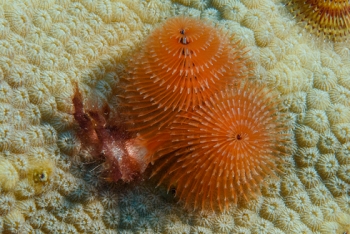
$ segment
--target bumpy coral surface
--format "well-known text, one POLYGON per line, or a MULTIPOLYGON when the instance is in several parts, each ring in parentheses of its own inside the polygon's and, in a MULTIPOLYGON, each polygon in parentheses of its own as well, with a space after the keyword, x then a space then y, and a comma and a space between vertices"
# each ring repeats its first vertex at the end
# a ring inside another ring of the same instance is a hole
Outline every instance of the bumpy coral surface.
POLYGON ((209 233, 338 233, 349 232, 350 217, 349 179, 350 151, 350 77, 350 50, 346 43, 321 42, 301 28, 279 0, 193 0, 172 2, 165 0, 76 1, 62 0, 58 1, 14 0, 0 5, 0 214, 0 230, 4 233, 209 233), (225 28, 235 36, 229 39, 234 43, 240 42, 248 49, 255 67, 253 82, 263 83, 279 92, 282 102, 279 108, 291 113, 295 148, 292 157, 287 157, 277 166, 283 174, 277 178, 266 178, 260 187, 262 195, 249 202, 242 202, 222 213, 184 211, 182 202, 177 204, 171 191, 168 195, 162 186, 155 190, 153 181, 142 181, 129 185, 105 183, 99 176, 100 164, 85 150, 81 150, 81 143, 75 132, 77 125, 74 120, 72 99, 74 92, 73 84, 78 83, 83 97, 95 101, 94 105, 102 105, 107 101, 112 108, 119 106, 118 86, 120 77, 124 75, 125 68, 123 64, 158 23, 173 15, 184 15, 202 19, 225 28))

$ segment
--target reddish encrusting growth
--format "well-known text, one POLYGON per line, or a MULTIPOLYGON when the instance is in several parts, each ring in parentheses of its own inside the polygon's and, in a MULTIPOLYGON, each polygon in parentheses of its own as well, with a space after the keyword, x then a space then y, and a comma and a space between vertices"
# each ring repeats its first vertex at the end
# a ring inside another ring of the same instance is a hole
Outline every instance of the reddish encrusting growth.
POLYGON ((148 141, 142 140, 141 137, 132 138, 132 135, 126 131, 124 127, 120 124, 115 124, 117 121, 110 119, 110 110, 107 104, 100 109, 92 110, 85 110, 84 108, 82 96, 77 87, 73 98, 73 102, 75 110, 74 117, 79 125, 79 129, 77 134, 82 143, 83 147, 87 149, 95 158, 104 160, 103 167, 103 176, 107 181, 114 182, 121 180, 128 183, 143 173, 147 167, 148 163, 145 159, 149 157, 149 154, 153 154, 162 141, 158 141, 157 139, 152 139, 148 141))

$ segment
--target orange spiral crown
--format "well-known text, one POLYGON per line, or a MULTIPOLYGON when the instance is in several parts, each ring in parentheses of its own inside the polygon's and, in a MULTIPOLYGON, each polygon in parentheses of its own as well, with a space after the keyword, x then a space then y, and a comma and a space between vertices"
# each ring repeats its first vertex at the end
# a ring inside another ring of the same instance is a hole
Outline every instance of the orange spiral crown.
POLYGON ((148 127, 165 125, 170 122, 172 116, 178 111, 193 109, 208 99, 214 94, 223 88, 229 83, 246 78, 250 72, 248 60, 245 56, 246 50, 237 44, 231 44, 227 35, 220 29, 212 26, 200 20, 186 17, 176 17, 168 20, 148 37, 142 50, 131 59, 125 86, 126 91, 124 96, 126 105, 131 107, 127 115, 133 117, 134 129, 143 129, 148 127))
POLYGON ((265 177, 274 175, 277 170, 276 163, 281 155, 289 153, 290 142, 289 125, 285 114, 278 111, 279 100, 278 96, 266 88, 253 84, 245 84, 237 89, 220 91, 212 97, 197 109, 189 112, 180 112, 172 123, 164 131, 170 133, 172 141, 166 145, 150 160, 155 164, 152 176, 159 178, 159 184, 164 183, 168 185, 168 189, 174 187, 178 198, 184 202, 187 207, 198 209, 222 210, 230 204, 243 200, 248 200, 260 193, 260 186, 265 177))

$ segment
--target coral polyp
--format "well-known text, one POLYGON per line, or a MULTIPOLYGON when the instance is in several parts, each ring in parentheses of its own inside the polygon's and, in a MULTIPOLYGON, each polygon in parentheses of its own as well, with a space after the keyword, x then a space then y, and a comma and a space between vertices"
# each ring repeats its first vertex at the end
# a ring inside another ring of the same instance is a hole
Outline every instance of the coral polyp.
POLYGON ((287 4, 290 8, 291 12, 298 18, 302 21, 307 22, 305 27, 316 33, 319 36, 323 36, 333 41, 341 41, 345 40, 350 30, 350 2, 346 0, 290 0, 287 4))
MULTIPOLYGON (((77 134, 82 144, 82 149, 88 151, 97 161, 102 159, 103 163, 102 175, 107 181, 114 182, 121 180, 125 182, 129 182, 140 176, 145 170, 148 164, 147 158, 151 157, 147 154, 153 154, 158 146, 162 143, 162 140, 158 141, 157 138, 153 138, 148 141, 144 140, 140 137, 133 138, 131 134, 126 132, 126 131, 122 124, 115 124, 119 121, 110 117, 110 110, 107 104, 100 108, 94 108, 90 110, 85 110, 82 96, 77 87, 73 98, 73 102, 75 110, 74 117, 79 126, 77 134)), ((87 106, 92 106, 91 103, 87 103, 87 106)))
POLYGON ((186 204, 184 206, 202 209, 222 210, 231 203, 248 200, 260 193, 260 186, 265 177, 275 175, 277 163, 282 155, 288 154, 288 148, 290 143, 289 126, 285 113, 281 113, 278 109, 279 100, 276 95, 268 89, 252 83, 247 83, 240 86, 217 93, 197 109, 191 112, 180 112, 167 129, 171 136, 171 144, 163 146, 159 153, 153 157, 154 165, 152 176, 160 175, 159 183, 167 183, 169 190, 173 185, 176 190, 176 196, 186 204))
POLYGON ((208 99, 215 93, 224 88, 226 84, 246 78, 250 71, 249 62, 245 55, 247 51, 237 43, 231 44, 230 37, 223 29, 216 28, 205 22, 197 19, 185 17, 176 17, 167 20, 162 26, 154 30, 145 42, 142 50, 136 53, 130 62, 125 88, 126 92, 124 96, 127 104, 132 110, 128 114, 135 118, 134 122, 140 129, 158 124, 163 125, 170 122, 170 116, 176 111, 193 109, 208 99))

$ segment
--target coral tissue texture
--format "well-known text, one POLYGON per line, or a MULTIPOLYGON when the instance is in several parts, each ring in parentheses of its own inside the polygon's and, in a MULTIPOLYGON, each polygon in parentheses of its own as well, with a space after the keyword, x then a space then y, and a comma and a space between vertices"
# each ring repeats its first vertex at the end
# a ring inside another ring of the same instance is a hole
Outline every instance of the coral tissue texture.
POLYGON ((217 210, 223 211, 231 203, 235 204, 239 201, 248 201, 260 194, 260 185, 266 176, 275 176, 277 156, 283 156, 285 152, 281 151, 287 145, 291 146, 288 120, 284 114, 278 112, 278 97, 271 90, 247 82, 237 87, 223 90, 216 94, 197 109, 191 112, 180 112, 168 128, 171 135, 171 145, 163 147, 158 156, 161 160, 155 166, 154 174, 161 172, 161 181, 169 179, 169 187, 175 186, 176 196, 185 202, 186 206, 195 208, 217 210))
POLYGON ((314 35, 304 31, 280 0, 196 0, 158 1, 154 0, 86 1, 53 0, 43 1, 30 0, 14 1, 0 3, 0 232, 5 233, 323 233, 340 233, 349 232, 350 199, 349 195, 350 171, 350 51, 347 43, 337 43, 315 40, 314 35), (154 189, 154 184, 146 180, 136 184, 125 185, 104 183, 99 176, 99 165, 81 146, 79 139, 75 134, 74 110, 72 100, 74 93, 73 84, 78 83, 83 97, 95 100, 97 105, 108 102, 112 110, 121 102, 115 89, 125 70, 124 64, 147 37, 155 26, 175 15, 184 15, 205 20, 212 24, 223 27, 228 31, 232 43, 239 42, 249 49, 247 53, 252 57, 254 81, 275 89, 282 99, 280 109, 290 113, 294 148, 292 157, 281 157, 283 161, 277 165, 282 174, 275 178, 266 178, 260 186, 261 194, 249 202, 241 202, 221 213, 185 211, 163 188, 154 189))

